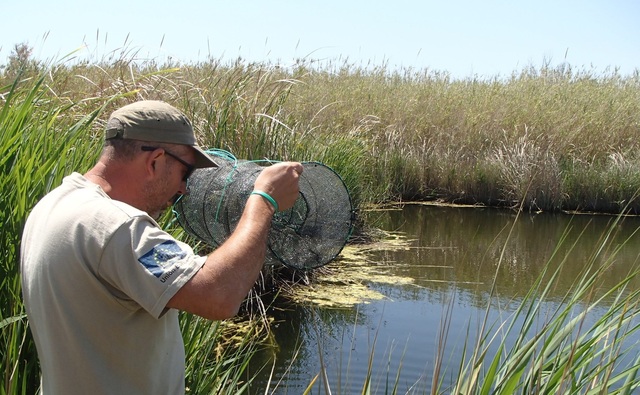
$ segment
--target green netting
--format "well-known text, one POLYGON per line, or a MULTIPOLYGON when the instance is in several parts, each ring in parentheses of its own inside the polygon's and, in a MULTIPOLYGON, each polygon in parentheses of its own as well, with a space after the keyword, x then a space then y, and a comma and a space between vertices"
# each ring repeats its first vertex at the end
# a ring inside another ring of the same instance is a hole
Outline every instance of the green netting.
MULTIPOLYGON (((343 181, 336 172, 329 167, 317 162, 304 162, 304 170, 299 180, 300 194, 292 208, 275 214, 268 238, 267 264, 283 264, 293 268, 305 270, 321 267, 338 256, 352 232, 354 215, 351 199, 343 181)), ((264 167, 274 163, 269 161, 242 161, 220 151, 210 151, 220 167, 197 169, 189 179, 188 186, 189 194, 181 197, 174 206, 174 211, 180 224, 188 233, 214 248, 221 245, 230 235, 236 227, 258 175, 264 167)))

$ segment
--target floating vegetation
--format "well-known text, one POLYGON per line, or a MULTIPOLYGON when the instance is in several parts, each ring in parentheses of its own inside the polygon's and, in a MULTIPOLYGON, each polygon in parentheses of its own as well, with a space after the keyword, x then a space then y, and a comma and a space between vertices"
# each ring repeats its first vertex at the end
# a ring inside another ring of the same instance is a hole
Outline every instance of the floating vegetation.
POLYGON ((326 308, 348 308, 358 304, 384 299, 385 295, 375 290, 372 284, 410 284, 414 281, 411 277, 389 276, 385 263, 371 259, 374 252, 402 249, 409 249, 413 240, 407 238, 405 234, 400 232, 384 232, 383 237, 371 243, 345 246, 338 259, 326 266, 322 272, 314 276, 314 282, 308 286, 296 287, 291 290, 290 298, 296 303, 311 304, 326 308))

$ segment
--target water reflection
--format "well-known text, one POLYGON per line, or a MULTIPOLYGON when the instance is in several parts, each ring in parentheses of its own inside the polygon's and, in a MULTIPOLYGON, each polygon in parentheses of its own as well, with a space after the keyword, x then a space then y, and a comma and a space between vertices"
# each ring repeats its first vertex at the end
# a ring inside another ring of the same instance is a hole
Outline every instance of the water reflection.
MULTIPOLYGON (((619 283, 637 266, 640 249, 638 230, 640 219, 631 217, 618 221, 616 217, 557 214, 522 214, 516 219, 515 212, 495 209, 461 208, 414 205, 395 210, 368 213, 368 221, 381 229, 404 232, 412 241, 410 249, 377 252, 370 258, 391 276, 413 277, 414 284, 369 284, 384 295, 386 299, 348 309, 323 309, 310 306, 294 306, 273 312, 277 323, 273 332, 275 346, 255 359, 250 374, 276 357, 271 390, 281 377, 286 377, 274 393, 299 395, 320 371, 321 361, 328 369, 328 378, 334 393, 360 393, 371 361, 375 385, 385 385, 386 379, 394 383, 396 373, 400 370, 405 390, 414 385, 427 391, 430 386, 440 323, 448 306, 453 306, 445 364, 453 372, 457 371, 458 358, 465 341, 474 336, 486 311, 487 303, 491 302, 490 322, 500 322, 518 306, 518 302, 542 273, 547 263, 552 270, 564 262, 557 283, 550 293, 549 308, 555 307, 576 280, 582 276, 588 263, 611 264, 599 287, 602 293, 619 283), (489 296, 494 279, 496 284, 493 298, 489 296)), ((269 376, 267 371, 257 377, 252 393, 263 393, 269 376)), ((317 383, 313 393, 321 393, 322 385, 317 383)), ((636 279, 629 285, 635 290, 640 285, 636 279)))
POLYGON ((574 281, 582 275, 587 263, 592 261, 601 264, 608 262, 616 249, 615 256, 602 284, 603 290, 615 285, 635 267, 638 259, 640 236, 637 232, 640 222, 638 217, 629 217, 621 220, 611 216, 572 215, 562 214, 521 214, 516 222, 516 212, 494 209, 460 208, 431 206, 427 207, 413 205, 401 210, 370 214, 372 222, 385 229, 397 229, 416 239, 415 248, 406 253, 394 251, 381 253, 379 259, 392 262, 394 274, 407 275, 415 279, 417 284, 434 289, 446 287, 453 281, 457 286, 470 290, 487 290, 496 277, 497 289, 502 296, 511 298, 521 296, 540 275, 547 264, 553 269, 565 260, 557 286, 551 296, 562 297, 574 281))

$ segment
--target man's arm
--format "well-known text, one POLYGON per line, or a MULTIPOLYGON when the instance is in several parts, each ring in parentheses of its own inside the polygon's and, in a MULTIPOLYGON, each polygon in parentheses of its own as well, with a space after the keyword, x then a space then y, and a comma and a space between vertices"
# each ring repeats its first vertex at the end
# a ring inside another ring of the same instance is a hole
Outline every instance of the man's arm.
MULTIPOLYGON (((256 280, 264 263, 268 234, 275 209, 267 199, 258 195, 250 195, 240 220, 234 232, 222 245, 209 255, 203 267, 168 302, 167 307, 184 310, 212 320, 224 319, 234 316, 256 280)), ((273 165, 264 169, 255 181, 254 189, 266 192, 275 199, 281 211, 293 206, 298 196, 298 178, 303 169, 301 163, 287 162, 273 165)))

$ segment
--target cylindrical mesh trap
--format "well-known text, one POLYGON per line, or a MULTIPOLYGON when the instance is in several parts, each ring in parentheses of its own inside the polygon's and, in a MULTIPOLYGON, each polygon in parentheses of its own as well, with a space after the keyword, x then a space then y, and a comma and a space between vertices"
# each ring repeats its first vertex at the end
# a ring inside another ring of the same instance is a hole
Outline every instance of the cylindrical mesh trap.
MULTIPOLYGON (((280 263, 293 268, 305 270, 321 267, 337 257, 346 243, 353 227, 353 206, 347 189, 341 178, 329 167, 317 162, 302 163, 304 170, 299 179, 299 196, 292 208, 275 214, 268 237, 268 247, 265 264, 276 264, 280 263)), ((191 235, 213 247, 218 247, 228 238, 238 224, 248 198, 253 189, 254 183, 263 166, 251 161, 240 161, 217 158, 218 168, 197 169, 189 179, 188 186, 189 194, 181 197, 173 207, 180 225, 191 235)))

